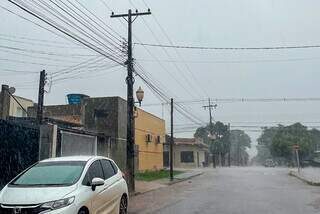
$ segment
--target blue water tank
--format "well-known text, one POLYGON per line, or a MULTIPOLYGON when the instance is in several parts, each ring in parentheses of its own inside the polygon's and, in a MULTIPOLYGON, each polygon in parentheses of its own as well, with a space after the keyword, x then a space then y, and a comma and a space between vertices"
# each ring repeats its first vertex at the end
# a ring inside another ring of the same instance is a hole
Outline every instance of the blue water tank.
POLYGON ((82 94, 68 94, 67 96, 68 102, 71 106, 72 105, 80 104, 82 99, 90 97, 88 95, 82 94))

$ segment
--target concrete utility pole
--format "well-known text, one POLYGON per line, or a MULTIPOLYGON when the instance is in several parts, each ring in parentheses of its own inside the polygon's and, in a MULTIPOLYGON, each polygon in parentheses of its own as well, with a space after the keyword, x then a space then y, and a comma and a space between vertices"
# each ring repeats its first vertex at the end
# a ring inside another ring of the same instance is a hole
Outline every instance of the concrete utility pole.
POLYGON ((132 47, 132 24, 138 16, 148 15, 152 14, 151 13, 149 8, 147 12, 140 13, 136 10, 133 14, 131 8, 127 14, 120 14, 116 15, 112 12, 111 18, 124 18, 128 23, 128 48, 127 52, 128 58, 126 62, 127 66, 127 76, 126 80, 127 84, 127 164, 127 176, 128 187, 130 192, 135 192, 135 185, 134 164, 134 148, 135 140, 134 133, 135 135, 134 124, 134 106, 133 87, 134 81, 133 74, 134 70, 133 66, 132 47), (133 16, 135 18, 132 20, 133 16))
POLYGON ((231 135, 230 123, 228 123, 228 132, 229 132, 228 136, 229 134, 228 139, 229 143, 229 147, 228 150, 229 148, 228 157, 228 166, 231 167, 231 145, 232 147, 230 139, 231 139, 231 138, 230 134, 231 135))
MULTIPOLYGON (((208 101, 208 105, 207 106, 203 106, 204 109, 209 109, 209 119, 210 129, 212 128, 213 127, 213 123, 212 120, 213 122, 212 111, 214 109, 216 109, 217 105, 217 104, 212 105, 211 103, 211 99, 209 97, 208 101)), ((213 151, 212 156, 213 168, 216 168, 216 160, 214 152, 213 151)), ((210 135, 213 136, 213 132, 212 134, 211 129, 210 131, 210 135)))
POLYGON ((37 121, 40 125, 43 121, 43 114, 44 96, 44 88, 46 80, 46 74, 45 70, 41 71, 40 74, 39 89, 38 98, 37 115, 37 121))
POLYGON ((9 116, 10 104, 9 86, 7 85, 3 85, 1 86, 0 99, 0 119, 4 119, 4 120, 9 116))
POLYGON ((173 161, 174 163, 173 156, 173 146, 174 142, 173 129, 173 99, 171 99, 171 133, 170 148, 170 180, 173 181, 173 161))

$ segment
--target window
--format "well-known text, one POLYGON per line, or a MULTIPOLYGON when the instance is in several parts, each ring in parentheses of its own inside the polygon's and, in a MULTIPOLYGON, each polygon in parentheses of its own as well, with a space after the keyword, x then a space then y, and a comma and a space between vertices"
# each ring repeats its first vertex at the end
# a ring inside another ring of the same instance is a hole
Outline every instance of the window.
POLYGON ((118 168, 114 162, 112 161, 110 161, 112 166, 113 166, 115 173, 116 175, 118 172, 118 168))
POLYGON ((79 161, 63 162, 58 161, 56 162, 41 162, 32 167, 11 183, 11 185, 24 186, 66 186, 74 184, 78 181, 83 171, 84 165, 85 167, 86 162, 79 161))
POLYGON ((157 144, 161 144, 161 137, 159 136, 157 136, 156 141, 157 144))
POLYGON ((116 174, 114 169, 109 160, 101 160, 101 162, 104 174, 104 178, 105 180, 111 177, 116 174))
POLYGON ((100 161, 95 161, 89 168, 84 179, 82 183, 83 185, 90 186, 93 178, 100 178, 104 179, 104 177, 103 170, 101 166, 100 161))
POLYGON ((179 154, 181 154, 181 162, 184 163, 193 163, 194 161, 194 155, 192 151, 183 151, 179 154))

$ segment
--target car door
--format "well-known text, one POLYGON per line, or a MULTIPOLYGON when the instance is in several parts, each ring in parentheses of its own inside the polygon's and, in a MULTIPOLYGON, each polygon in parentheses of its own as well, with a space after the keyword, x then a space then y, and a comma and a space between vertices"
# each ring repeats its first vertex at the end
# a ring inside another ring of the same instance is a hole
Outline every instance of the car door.
POLYGON ((93 178, 100 178, 104 179, 103 169, 99 160, 98 160, 94 162, 93 162, 89 168, 82 183, 88 188, 90 188, 91 194, 91 207, 92 211, 91 212, 95 214, 102 213, 104 213, 102 209, 102 208, 106 201, 104 193, 104 186, 97 186, 95 190, 91 190, 91 182, 93 178))
POLYGON ((120 200, 120 191, 118 186, 117 185, 118 181, 117 176, 116 177, 117 172, 112 165, 110 161, 106 159, 101 159, 103 160, 100 160, 103 170, 105 182, 104 191, 104 198, 106 199, 106 203, 104 205, 103 209, 105 212, 103 213, 118 213, 118 209, 120 200))

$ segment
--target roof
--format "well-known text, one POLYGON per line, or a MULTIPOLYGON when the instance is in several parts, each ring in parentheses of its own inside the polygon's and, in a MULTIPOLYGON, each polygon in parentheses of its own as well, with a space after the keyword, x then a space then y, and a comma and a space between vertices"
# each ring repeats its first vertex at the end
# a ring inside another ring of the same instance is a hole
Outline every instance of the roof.
POLYGON ((64 157, 52 158, 41 161, 42 162, 52 162, 57 161, 55 162, 64 161, 84 161, 86 162, 90 160, 90 159, 97 158, 105 158, 107 157, 91 156, 70 156, 68 157, 64 157))
POLYGON ((209 146, 207 144, 203 143, 204 142, 200 139, 194 138, 174 138, 174 144, 177 145, 187 145, 196 146, 204 148, 209 148, 209 146))
POLYGON ((20 99, 34 103, 33 100, 19 96, 15 95, 13 95, 15 98, 20 99))

